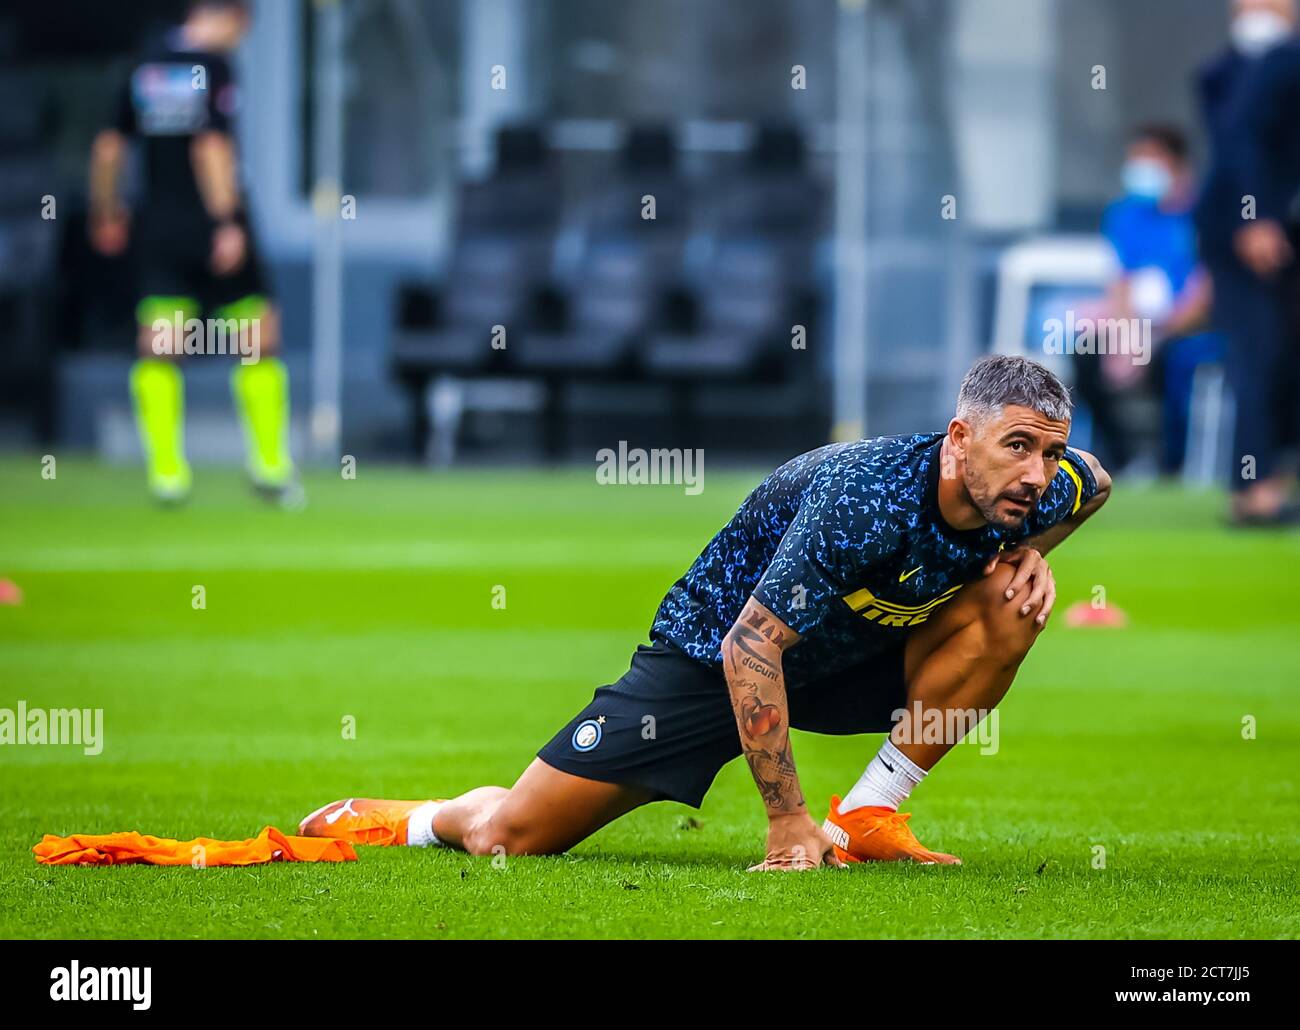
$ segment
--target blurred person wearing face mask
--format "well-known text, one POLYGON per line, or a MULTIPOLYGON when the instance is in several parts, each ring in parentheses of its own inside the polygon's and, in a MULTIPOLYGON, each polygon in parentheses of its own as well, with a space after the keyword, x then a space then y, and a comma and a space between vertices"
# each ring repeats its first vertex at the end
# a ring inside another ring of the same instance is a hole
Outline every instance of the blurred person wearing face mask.
POLYGON ((1256 0, 1256 2, 1239 2, 1234 5, 1235 10, 1230 25, 1230 40, 1236 51, 1248 58, 1258 57, 1293 33, 1295 16, 1293 5, 1285 0, 1256 0))
POLYGON ((1160 472, 1172 475, 1180 471, 1184 459, 1193 376, 1198 365, 1222 358, 1222 340, 1205 330, 1210 304, 1209 280, 1198 261, 1192 211, 1196 187, 1186 137, 1174 126, 1150 125, 1138 129, 1130 140, 1121 174, 1124 194, 1107 207, 1101 230, 1115 252, 1116 272, 1095 315, 1099 326, 1116 319, 1150 326, 1151 351, 1126 353, 1116 347, 1102 347, 1095 359, 1080 355, 1076 370, 1079 391, 1092 413, 1099 449, 1116 468, 1134 460, 1133 435, 1124 422, 1118 395, 1141 385, 1158 396, 1162 410, 1160 472))
POLYGON ((1300 238, 1300 41, 1296 36, 1296 0, 1237 0, 1232 6, 1229 48, 1203 69, 1198 82, 1202 112, 1211 142, 1213 164, 1195 211, 1201 251, 1214 283, 1214 322, 1227 339, 1225 367, 1237 401, 1234 430, 1231 521, 1240 527, 1300 522, 1300 509, 1290 497, 1294 482, 1283 457, 1300 442, 1300 267, 1295 259, 1300 238))

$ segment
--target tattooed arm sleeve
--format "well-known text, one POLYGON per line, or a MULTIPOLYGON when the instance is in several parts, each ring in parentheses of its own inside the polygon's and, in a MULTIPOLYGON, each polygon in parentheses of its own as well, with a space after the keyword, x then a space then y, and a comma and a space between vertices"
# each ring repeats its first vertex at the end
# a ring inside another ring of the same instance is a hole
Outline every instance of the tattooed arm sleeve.
POLYGON ((805 803, 794 763, 789 737, 789 713, 782 664, 782 652, 801 638, 757 600, 751 597, 722 644, 722 658, 743 751, 770 817, 805 811, 805 803))

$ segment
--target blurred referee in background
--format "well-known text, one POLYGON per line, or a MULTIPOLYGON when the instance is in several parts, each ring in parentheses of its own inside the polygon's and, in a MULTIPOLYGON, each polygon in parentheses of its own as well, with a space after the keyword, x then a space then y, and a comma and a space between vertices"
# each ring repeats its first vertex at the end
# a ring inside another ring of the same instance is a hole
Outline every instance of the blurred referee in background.
POLYGON ((1215 323, 1227 340, 1226 370, 1236 398, 1232 523, 1241 527, 1300 522, 1300 508, 1288 498, 1289 482, 1282 466, 1282 452, 1300 442, 1300 269, 1296 257, 1300 233, 1300 42, 1296 39, 1296 0, 1234 0, 1230 47, 1202 70, 1198 84, 1202 113, 1212 145, 1212 165, 1196 214, 1203 256, 1213 282, 1215 323))
POLYGON ((90 233, 93 246, 105 255, 121 255, 132 232, 139 258, 138 351, 130 385, 152 493, 161 501, 182 501, 190 491, 191 475, 184 448, 184 384, 177 357, 184 349, 175 328, 194 318, 237 320, 242 332, 256 334, 238 339, 239 354, 231 374, 232 392, 243 423, 248 470, 255 487, 268 498, 291 506, 301 500, 287 443, 289 409, 287 372, 277 356, 279 321, 255 249, 239 176, 233 121, 239 97, 227 55, 239 45, 249 25, 246 0, 192 0, 183 22, 147 44, 121 93, 113 125, 96 135, 90 163, 90 233), (126 153, 137 140, 144 178, 135 210, 128 210, 121 188, 126 153))

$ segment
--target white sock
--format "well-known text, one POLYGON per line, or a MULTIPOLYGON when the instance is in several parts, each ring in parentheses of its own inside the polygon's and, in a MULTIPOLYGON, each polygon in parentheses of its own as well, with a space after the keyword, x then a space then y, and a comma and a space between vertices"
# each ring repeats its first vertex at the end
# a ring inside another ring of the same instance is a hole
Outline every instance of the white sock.
POLYGON ((879 806, 896 810, 908 797, 913 789, 928 774, 900 752, 890 740, 886 739, 879 752, 868 765, 858 781, 843 799, 839 809, 841 814, 863 806, 879 806))
POLYGON ((433 829, 433 820, 444 802, 430 801, 415 809, 408 818, 407 835, 407 845, 420 847, 429 846, 443 846, 433 829))

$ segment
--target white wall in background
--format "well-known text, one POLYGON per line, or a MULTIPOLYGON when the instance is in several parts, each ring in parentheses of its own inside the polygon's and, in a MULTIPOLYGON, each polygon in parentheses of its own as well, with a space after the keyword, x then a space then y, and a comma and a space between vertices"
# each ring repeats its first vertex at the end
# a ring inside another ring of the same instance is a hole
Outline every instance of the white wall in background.
POLYGON ((969 228, 996 231, 1026 230, 1046 225, 1055 212, 1055 76, 1057 0, 962 0, 954 6, 949 104, 954 128, 956 159, 960 174, 959 216, 969 228))

